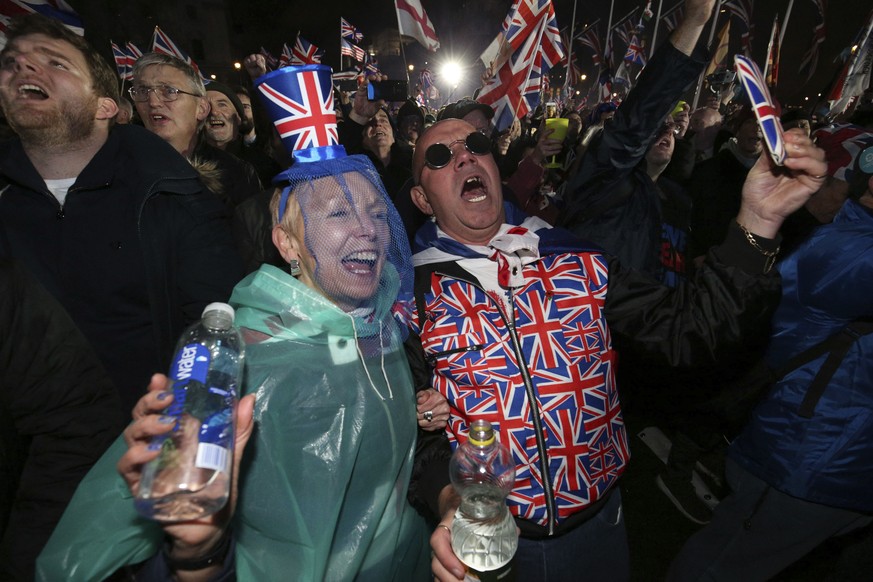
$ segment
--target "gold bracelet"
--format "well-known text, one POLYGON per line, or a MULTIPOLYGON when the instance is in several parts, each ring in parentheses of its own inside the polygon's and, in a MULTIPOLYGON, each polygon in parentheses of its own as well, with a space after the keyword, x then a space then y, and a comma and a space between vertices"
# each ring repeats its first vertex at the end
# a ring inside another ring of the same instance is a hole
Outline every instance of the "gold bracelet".
POLYGON ((445 529, 449 534, 451 537, 451 529, 447 526, 443 524, 440 524, 436 527, 445 529))
POLYGON ((735 221, 744 234, 748 242, 760 253, 766 257, 764 273, 768 273, 771 270, 775 263, 776 257, 781 249, 778 245, 775 250, 769 251, 760 246, 754 234, 743 225, 737 221, 735 221))

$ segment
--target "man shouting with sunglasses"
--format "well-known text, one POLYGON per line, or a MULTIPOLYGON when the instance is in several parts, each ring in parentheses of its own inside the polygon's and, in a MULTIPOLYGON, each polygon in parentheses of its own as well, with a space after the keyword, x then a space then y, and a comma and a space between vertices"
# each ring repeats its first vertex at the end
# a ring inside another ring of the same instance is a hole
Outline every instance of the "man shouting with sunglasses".
POLYGON ((775 172, 769 156, 762 156, 745 183, 743 206, 725 242, 713 251, 690 283, 674 289, 663 286, 641 273, 622 268, 615 259, 536 218, 527 217, 503 200, 499 173, 486 140, 467 122, 451 118, 433 125, 420 137, 414 157, 412 198, 415 204, 433 219, 418 231, 415 244, 417 327, 422 349, 411 362, 420 382, 428 382, 448 399, 452 411, 446 433, 422 438, 419 448, 419 467, 412 488, 413 501, 428 506, 441 521, 431 537, 434 575, 445 582, 464 578, 464 567, 451 551, 451 529, 458 501, 447 476, 450 447, 466 440, 470 423, 477 418, 490 421, 516 463, 516 482, 507 502, 522 534, 512 567, 518 580, 578 580, 581 571, 591 580, 623 580, 629 577, 628 549, 617 482, 629 459, 628 443, 615 383, 614 337, 624 339, 640 360, 660 365, 699 365, 742 343, 744 334, 761 333, 779 296, 779 279, 772 267, 781 221, 819 188, 826 170, 823 152, 802 134, 789 132, 787 171, 775 172))

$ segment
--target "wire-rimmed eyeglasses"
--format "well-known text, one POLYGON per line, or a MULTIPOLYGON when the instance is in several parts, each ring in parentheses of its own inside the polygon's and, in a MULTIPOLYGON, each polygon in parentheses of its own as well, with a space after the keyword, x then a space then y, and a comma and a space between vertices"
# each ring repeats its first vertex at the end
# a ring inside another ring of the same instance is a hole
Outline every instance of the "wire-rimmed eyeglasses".
POLYGON ((128 88, 128 92, 132 99, 137 102, 143 102, 148 101, 150 93, 154 92, 157 97, 162 101, 168 102, 177 100, 180 93, 197 97, 201 96, 191 92, 185 91, 169 85, 160 85, 151 87, 142 85, 128 88))

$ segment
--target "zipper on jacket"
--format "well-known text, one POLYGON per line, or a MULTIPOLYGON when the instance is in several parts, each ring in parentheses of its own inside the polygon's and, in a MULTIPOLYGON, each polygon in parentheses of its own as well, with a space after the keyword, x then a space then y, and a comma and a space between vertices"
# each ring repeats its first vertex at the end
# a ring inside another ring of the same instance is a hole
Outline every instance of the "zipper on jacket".
MULTIPOLYGON (((531 406, 531 414, 536 433, 536 442, 540 453, 541 463, 542 479, 546 504, 548 523, 548 535, 554 535, 557 511, 556 511, 550 472, 549 471, 549 458, 544 440, 541 420, 539 414, 540 410, 533 385, 521 347, 513 317, 512 325, 506 322, 509 330, 520 371, 531 406)), ((510 306, 513 316, 515 311, 514 294, 510 290, 510 306)), ((504 317, 504 322, 508 318, 504 317)))

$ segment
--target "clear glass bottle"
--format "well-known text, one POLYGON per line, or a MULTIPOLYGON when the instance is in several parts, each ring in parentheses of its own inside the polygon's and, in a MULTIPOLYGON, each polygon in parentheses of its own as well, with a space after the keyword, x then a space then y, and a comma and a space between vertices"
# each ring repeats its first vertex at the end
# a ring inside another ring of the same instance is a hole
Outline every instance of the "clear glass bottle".
POLYGON ((462 499, 455 516, 451 534, 453 552, 468 567, 467 580, 495 579, 506 580, 512 577, 508 567, 518 545, 518 536, 515 523, 506 505, 506 497, 512 489, 515 478, 515 465, 509 450, 496 440, 494 430, 486 420, 476 420, 470 425, 468 440, 457 447, 450 462, 450 477, 455 490, 462 499))

